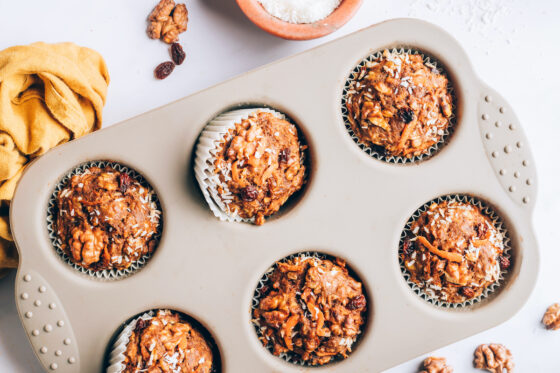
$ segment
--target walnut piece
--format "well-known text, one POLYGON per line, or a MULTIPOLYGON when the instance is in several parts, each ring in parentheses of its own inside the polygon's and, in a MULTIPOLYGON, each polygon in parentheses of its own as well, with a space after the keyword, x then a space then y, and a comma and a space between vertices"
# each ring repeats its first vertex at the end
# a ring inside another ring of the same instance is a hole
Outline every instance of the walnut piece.
POLYGON ((72 236, 69 240, 70 249, 73 257, 76 262, 80 261, 86 266, 88 266, 99 261, 102 252, 108 239, 105 233, 97 227, 92 229, 86 226, 73 228, 71 232, 72 236))
POLYGON ((153 21, 151 22, 150 22, 147 30, 148 36, 152 39, 159 39, 161 36, 161 32, 163 24, 161 22, 153 21))
POLYGON ((161 33, 162 35, 162 39, 165 43, 170 44, 174 43, 178 41, 179 33, 177 26, 176 26, 171 18, 163 24, 161 33))
POLYGON ((514 366, 512 354, 504 345, 498 344, 483 344, 478 346, 474 354, 474 364, 475 368, 482 369, 492 373, 504 373, 504 369, 508 373, 512 373, 514 366))
POLYGON ((172 15, 173 22, 174 22, 177 28, 179 33, 185 32, 187 30, 188 16, 188 12, 185 4, 178 4, 175 8, 172 15))
POLYGON ((187 30, 188 16, 188 12, 185 4, 178 4, 177 6, 173 0, 161 0, 148 17, 149 24, 147 30, 148 36, 153 39, 161 39, 166 43, 171 44, 178 41, 179 34, 187 30))
POLYGON ((148 18, 151 21, 155 21, 162 22, 166 21, 169 17, 175 6, 174 0, 161 0, 156 6, 150 14, 148 18))
POLYGON ((542 321, 546 328, 550 330, 555 330, 560 329, 560 304, 556 303, 549 307, 543 317, 542 321))
POLYGON ((448 366, 445 358, 429 357, 424 360, 423 364, 424 368, 420 373, 453 373, 453 368, 450 366, 448 366))

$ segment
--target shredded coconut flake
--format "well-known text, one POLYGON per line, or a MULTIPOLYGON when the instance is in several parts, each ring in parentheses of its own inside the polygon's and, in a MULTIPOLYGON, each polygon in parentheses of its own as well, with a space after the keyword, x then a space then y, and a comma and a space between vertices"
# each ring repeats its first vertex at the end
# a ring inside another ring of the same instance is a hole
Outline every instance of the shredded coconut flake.
POLYGON ((290 23, 312 23, 324 19, 334 11, 339 5, 342 0, 259 0, 265 10, 273 16, 290 23))

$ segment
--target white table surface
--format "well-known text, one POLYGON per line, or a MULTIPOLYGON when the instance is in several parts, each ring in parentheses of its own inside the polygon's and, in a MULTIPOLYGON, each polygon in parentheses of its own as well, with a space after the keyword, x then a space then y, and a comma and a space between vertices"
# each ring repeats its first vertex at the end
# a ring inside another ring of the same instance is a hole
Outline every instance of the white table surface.
MULTIPOLYGON (((180 98, 256 67, 296 53, 386 19, 401 17, 416 17, 438 24, 455 36, 467 51, 476 70, 484 80, 502 94, 514 108, 527 133, 538 168, 539 192, 534 221, 543 259, 537 288, 527 304, 514 318, 500 326, 433 352, 437 356, 446 356, 457 372, 476 372, 472 367, 472 353, 479 343, 502 342, 512 349, 518 372, 560 372, 560 333, 543 330, 540 320, 548 304, 560 301, 558 216, 560 212, 560 168, 553 154, 560 138, 560 78, 556 70, 560 63, 560 2, 555 0, 526 1, 522 0, 366 0, 356 17, 338 32, 319 40, 306 42, 285 41, 266 34, 247 20, 232 0, 187 0, 189 12, 189 30, 180 37, 187 54, 186 62, 165 81, 156 81, 152 75, 153 67, 169 58, 164 43, 148 39, 145 34, 145 18, 157 0, 112 0, 78 1, 73 0, 25 1, 0 0, 0 49, 15 45, 41 41, 53 42, 70 41, 96 49, 104 56, 108 64, 111 80, 104 116, 104 126, 108 126, 180 98)), ((34 357, 18 318, 14 302, 14 274, 0 281, 0 372, 41 372, 40 366, 34 357)), ((386 372, 394 373, 416 372, 422 356, 386 372)))

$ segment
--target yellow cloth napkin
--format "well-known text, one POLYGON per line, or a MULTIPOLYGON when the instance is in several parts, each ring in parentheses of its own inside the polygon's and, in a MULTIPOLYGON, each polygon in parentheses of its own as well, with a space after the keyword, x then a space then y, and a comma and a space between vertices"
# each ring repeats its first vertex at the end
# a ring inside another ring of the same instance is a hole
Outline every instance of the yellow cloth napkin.
POLYGON ((81 47, 71 43, 50 44, 44 43, 36 43, 26 46, 16 46, 0 51, 0 278, 10 268, 17 268, 18 258, 9 227, 9 206, 16 185, 26 164, 51 148, 100 128, 102 121, 102 111, 105 101, 109 80, 106 64, 100 54, 88 48, 81 47))

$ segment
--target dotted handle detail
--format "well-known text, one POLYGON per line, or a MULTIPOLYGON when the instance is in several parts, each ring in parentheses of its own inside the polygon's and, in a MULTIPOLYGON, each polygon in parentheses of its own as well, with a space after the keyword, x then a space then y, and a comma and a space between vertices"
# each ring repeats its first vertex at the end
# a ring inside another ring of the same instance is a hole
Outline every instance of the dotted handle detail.
POLYGON ((16 302, 22 323, 35 352, 46 371, 67 372, 79 372, 79 356, 74 334, 62 305, 54 291, 38 273, 32 270, 19 269, 16 281, 16 302))
POLYGON ((509 105, 497 92, 485 86, 482 91, 478 106, 478 117, 479 127, 486 153, 501 185, 510 197, 518 204, 527 208, 533 209, 536 191, 536 171, 533 165, 534 164, 527 140, 517 118, 509 105))

